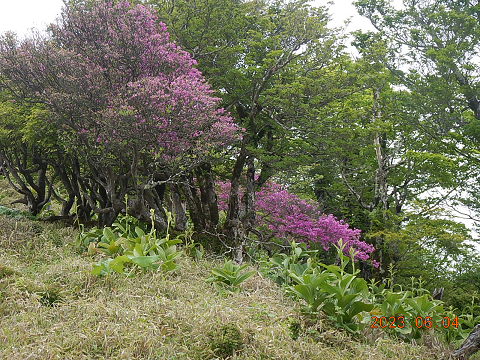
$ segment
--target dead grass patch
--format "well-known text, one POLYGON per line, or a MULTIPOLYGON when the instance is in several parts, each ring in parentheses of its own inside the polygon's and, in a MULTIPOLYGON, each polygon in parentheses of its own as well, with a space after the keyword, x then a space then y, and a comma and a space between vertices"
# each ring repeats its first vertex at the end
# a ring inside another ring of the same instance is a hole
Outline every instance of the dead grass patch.
POLYGON ((351 359, 435 359, 439 347, 433 343, 428 346, 402 343, 381 336, 370 342, 354 338, 330 325, 327 318, 308 320, 299 315, 298 305, 283 294, 273 282, 257 274, 245 282, 239 295, 219 295, 213 285, 205 283, 211 268, 220 266, 222 262, 207 259, 197 262, 185 257, 181 258, 179 270, 175 273, 140 271, 130 278, 115 274, 99 278, 90 274, 92 258, 79 255, 71 245, 75 236, 75 230, 51 224, 41 224, 41 231, 35 231, 36 222, 0 217, 0 256, 1 260, 0 277, 0 359, 213 359, 218 358, 241 359, 326 359, 330 360, 351 359), (292 323, 298 323, 298 333, 292 337, 292 323))

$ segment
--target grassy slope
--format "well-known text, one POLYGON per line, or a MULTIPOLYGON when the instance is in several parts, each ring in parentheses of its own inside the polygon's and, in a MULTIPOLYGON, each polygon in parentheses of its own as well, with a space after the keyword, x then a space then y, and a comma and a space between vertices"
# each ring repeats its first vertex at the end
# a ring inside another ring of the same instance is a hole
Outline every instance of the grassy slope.
POLYGON ((390 359, 436 359, 447 350, 433 340, 428 346, 406 344, 385 338, 382 333, 372 334, 370 341, 353 339, 344 333, 329 326, 325 320, 320 319, 314 324, 305 322, 298 314, 296 305, 282 294, 272 282, 257 275, 247 281, 239 295, 220 296, 213 287, 204 281, 209 275, 208 269, 220 265, 213 260, 205 260, 197 263, 185 257, 181 261, 181 269, 173 275, 156 272, 138 273, 133 279, 115 275, 99 278, 90 274, 92 259, 76 253, 71 244, 77 232, 71 228, 65 228, 59 225, 0 217, 0 359, 217 359, 211 348, 212 341, 221 341, 219 330, 225 324, 237 324, 244 346, 231 359, 390 359), (297 340, 292 340, 289 328, 292 320, 303 324, 297 340))

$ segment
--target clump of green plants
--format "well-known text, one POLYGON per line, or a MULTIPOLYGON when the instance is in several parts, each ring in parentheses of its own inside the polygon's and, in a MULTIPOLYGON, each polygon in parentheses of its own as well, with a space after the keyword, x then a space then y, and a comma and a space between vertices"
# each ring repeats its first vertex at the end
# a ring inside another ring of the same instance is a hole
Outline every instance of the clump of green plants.
MULTIPOLYGON (((340 261, 340 266, 334 265, 327 265, 309 260, 298 269, 294 266, 286 272, 292 283, 285 288, 288 293, 295 295, 305 303, 304 311, 311 314, 315 314, 321 311, 331 319, 336 325, 353 333, 357 333, 363 329, 362 317, 361 313, 371 311, 374 306, 368 299, 369 292, 367 284, 364 279, 357 277, 359 270, 355 270, 354 264, 352 260, 352 273, 346 272, 346 267, 349 262, 350 258, 343 254, 344 246, 341 242, 337 248, 340 261)), ((351 260, 355 255, 352 249, 351 260)))
POLYGON ((243 335, 241 331, 237 325, 233 323, 229 323, 209 333, 208 332, 209 343, 209 347, 215 356, 223 359, 232 356, 243 348, 244 344, 244 339, 243 335))
POLYGON ((17 272, 13 269, 5 265, 1 264, 0 265, 0 279, 10 276, 15 275, 17 272))
POLYGON ((33 220, 37 220, 37 217, 32 215, 28 212, 9 208, 4 206, 0 206, 0 215, 3 215, 12 218, 18 219, 23 218, 27 218, 33 220))
POLYGON ((254 275, 257 271, 249 271, 241 272, 248 266, 247 264, 241 265, 234 265, 232 261, 230 260, 224 263, 223 268, 215 268, 210 270, 211 276, 205 281, 216 284, 214 285, 220 293, 228 292, 237 294, 241 291, 240 284, 254 275))
MULTIPOLYGON (((349 256, 344 255, 344 245, 341 240, 336 248, 340 265, 327 265, 317 261, 314 257, 315 253, 308 251, 304 245, 292 242, 290 254, 278 254, 269 261, 276 266, 277 273, 273 278, 288 294, 301 301, 303 314, 315 318, 321 312, 337 326, 357 335, 367 328, 380 329, 403 340, 408 341, 421 338, 423 334, 435 330, 442 332, 452 332, 452 325, 463 322, 465 327, 473 323, 468 316, 459 320, 455 320, 453 315, 445 312, 442 301, 432 299, 427 290, 423 288, 423 283, 421 279, 412 279, 411 290, 405 290, 387 281, 388 287, 373 281, 369 284, 359 276, 360 271, 354 267, 355 254, 352 249, 349 256), (351 271, 347 270, 347 264, 351 264, 351 271)), ((292 336, 299 336, 296 327, 290 329, 292 336)))
POLYGON ((453 319, 450 324, 451 326, 449 326, 444 329, 444 336, 446 341, 450 343, 450 342, 459 340, 463 340, 466 338, 476 325, 480 323, 480 316, 475 315, 478 311, 479 306, 475 304, 478 299, 478 295, 475 291, 472 296, 471 304, 465 307, 458 316, 458 312, 451 308, 445 314, 449 319, 453 319), (452 324, 453 322, 454 326, 452 324))
POLYGON ((287 285, 291 285, 295 282, 291 276, 292 273, 301 276, 308 268, 312 269, 312 262, 319 250, 307 250, 307 245, 304 243, 297 243, 293 240, 290 244, 291 249, 289 254, 280 253, 270 258, 270 266, 273 266, 273 272, 269 271, 265 274, 279 285, 282 286, 287 285))
POLYGON ((148 232, 145 226, 138 224, 137 220, 127 215, 123 216, 110 227, 102 229, 93 228, 86 233, 82 232, 76 239, 76 244, 78 248, 87 250, 86 254, 94 255, 99 253, 104 257, 95 264, 91 273, 95 275, 104 275, 115 272, 128 276, 132 275, 135 268, 156 270, 160 268, 164 271, 175 271, 178 267, 176 260, 183 254, 176 246, 182 242, 181 235, 171 240, 170 235, 171 214, 168 214, 168 225, 166 235, 158 238, 154 225, 154 214, 152 209, 151 214, 151 227, 148 232))
POLYGON ((370 285, 370 297, 375 304, 375 308, 371 313, 371 318, 369 322, 369 327, 374 329, 378 328, 396 337, 404 340, 408 342, 415 340, 421 339, 425 333, 436 331, 442 333, 448 342, 453 341, 452 330, 459 334, 458 320, 452 311, 445 311, 442 301, 432 299, 428 291, 424 287, 424 282, 421 277, 417 279, 412 277, 409 289, 403 289, 402 286, 393 284, 392 280, 394 276, 393 267, 389 267, 390 276, 386 280, 387 287, 383 283, 380 287, 373 283, 370 285))

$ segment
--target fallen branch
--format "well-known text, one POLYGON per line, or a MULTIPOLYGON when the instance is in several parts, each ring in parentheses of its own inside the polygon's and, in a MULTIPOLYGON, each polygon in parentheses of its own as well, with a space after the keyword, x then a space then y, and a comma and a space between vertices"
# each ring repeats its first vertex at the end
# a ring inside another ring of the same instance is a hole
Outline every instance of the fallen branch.
POLYGON ((474 328, 470 333, 467 338, 462 344, 459 348, 452 352, 450 358, 458 360, 467 360, 480 349, 480 323, 474 327, 474 328))

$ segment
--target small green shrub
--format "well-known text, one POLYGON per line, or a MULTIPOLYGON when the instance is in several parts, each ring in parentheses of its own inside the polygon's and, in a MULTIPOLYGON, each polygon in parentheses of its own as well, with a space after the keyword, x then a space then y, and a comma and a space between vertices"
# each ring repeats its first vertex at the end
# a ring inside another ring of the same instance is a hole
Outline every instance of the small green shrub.
POLYGON ((0 264, 0 279, 17 274, 17 272, 13 269, 5 265, 0 264))
MULTIPOLYGON (((423 283, 421 279, 412 279, 411 290, 404 290, 388 281, 389 289, 383 284, 372 282, 368 285, 365 280, 359 277, 359 270, 355 270, 353 260, 356 256, 352 251, 348 257, 344 255, 344 246, 340 240, 337 250, 341 265, 328 265, 317 263, 312 259, 304 246, 292 242, 292 252, 288 255, 278 255, 271 259, 272 264, 277 265, 278 274, 275 281, 289 294, 302 301, 304 313, 316 317, 321 311, 337 326, 344 329, 353 334, 358 334, 368 326, 379 327, 388 333, 407 341, 421 338, 424 333, 434 331, 447 332, 446 337, 453 339, 452 328, 442 326, 442 320, 446 317, 442 301, 431 299, 428 291, 423 288, 423 283), (352 267, 352 272, 347 271, 346 267, 351 261, 352 267), (384 319, 382 323, 373 323, 380 318, 384 319)), ((463 327, 467 328, 474 323, 471 315, 457 318, 463 327)), ((291 329, 293 336, 297 336, 296 332, 291 329)))
MULTIPOLYGON (((305 302, 304 311, 313 315, 321 311, 325 314, 338 326, 347 330, 352 333, 358 333, 366 326, 362 321, 362 313, 370 311, 375 307, 369 300, 369 293, 368 286, 364 279, 357 277, 359 270, 355 270, 352 262, 353 273, 348 273, 345 269, 351 259, 343 254, 344 246, 341 242, 337 248, 340 261, 340 266, 333 265, 317 264, 309 259, 303 264, 287 263, 288 258, 282 262, 287 277, 285 290, 305 302)), ((296 252, 296 258, 300 259, 299 255, 303 254, 303 250, 293 244, 293 248, 296 252)), ((354 254, 350 253, 351 258, 354 259, 354 254)))
POLYGON ((292 284, 292 280, 291 273, 301 276, 307 269, 312 268, 314 256, 317 254, 318 250, 307 250, 306 243, 297 243, 293 240, 290 244, 291 248, 290 254, 285 254, 281 253, 277 254, 270 259, 270 263, 274 266, 275 272, 266 274, 280 286, 292 284))
POLYGON ((224 263, 223 268, 216 268, 209 271, 213 275, 205 281, 214 283, 218 291, 221 293, 225 291, 238 294, 240 291, 240 284, 244 281, 253 276, 257 271, 251 271, 241 272, 249 265, 245 264, 241 266, 233 265, 232 261, 230 260, 224 263))
POLYGON ((105 275, 112 272, 117 272, 128 276, 132 275, 132 271, 126 271, 124 266, 130 266, 156 270, 160 267, 163 271, 173 271, 177 269, 176 259, 182 255, 182 252, 177 249, 177 244, 182 243, 180 236, 171 240, 169 231, 171 220, 171 214, 168 214, 168 224, 166 236, 162 238, 158 238, 154 227, 153 220, 154 215, 152 210, 152 225, 149 232, 145 232, 144 228, 139 226, 135 226, 128 221, 130 217, 123 217, 123 223, 119 222, 114 223, 111 228, 107 227, 102 230, 101 235, 96 228, 91 230, 80 240, 76 242, 82 246, 88 242, 88 254, 94 254, 99 252, 109 256, 116 256, 102 259, 92 266, 94 267, 91 273, 95 275, 105 275))
MULTIPOLYGON (((445 338, 452 338, 452 330, 458 328, 446 327, 442 326, 442 320, 447 316, 452 319, 455 317, 452 313, 447 314, 443 307, 443 302, 439 300, 433 300, 427 290, 423 288, 424 283, 421 278, 417 279, 411 278, 410 290, 405 290, 400 286, 392 284, 393 272, 391 268, 390 276, 387 280, 388 288, 370 285, 370 297, 374 300, 375 306, 375 310, 371 312, 376 318, 385 317, 386 321, 383 323, 390 326, 379 326, 378 322, 374 326, 378 327, 382 327, 382 330, 396 337, 408 342, 420 339, 427 332, 435 331, 444 333, 445 338)), ((370 323, 371 326, 375 321, 372 316, 370 323)))
POLYGON ((222 358, 226 358, 234 355, 234 354, 242 349, 244 345, 244 341, 242 333, 236 324, 232 323, 228 323, 230 324, 223 325, 218 329, 209 333, 208 335, 209 339, 210 349, 216 356, 222 358))

